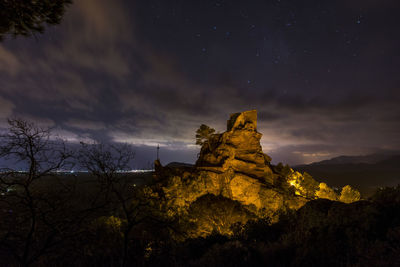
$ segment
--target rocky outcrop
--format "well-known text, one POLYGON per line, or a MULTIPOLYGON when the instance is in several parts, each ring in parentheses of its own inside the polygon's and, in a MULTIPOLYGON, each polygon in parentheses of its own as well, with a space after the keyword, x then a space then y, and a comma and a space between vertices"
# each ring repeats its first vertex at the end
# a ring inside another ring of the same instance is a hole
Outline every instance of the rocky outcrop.
MULTIPOLYGON (((325 184, 316 182, 310 175, 297 172, 287 167, 286 171, 279 170, 270 164, 271 158, 263 153, 260 141, 262 134, 257 131, 257 114, 255 110, 232 114, 227 122, 227 131, 223 133, 213 134, 203 144, 195 167, 163 167, 156 161, 156 175, 159 189, 165 199, 168 207, 176 213, 187 213, 191 204, 201 197, 207 195, 221 196, 239 202, 250 211, 260 217, 268 217, 274 220, 278 212, 289 209, 298 209, 310 200, 318 198, 325 198, 338 201, 341 197, 325 184)), ((347 195, 355 195, 353 191, 346 189, 346 201, 356 200, 347 195)))
POLYGON ((221 134, 213 134, 201 149, 200 154, 195 166, 199 169, 218 173, 222 173, 231 170, 236 173, 241 173, 247 176, 256 178, 273 185, 273 173, 269 165, 270 157, 263 153, 260 141, 262 134, 257 131, 257 111, 253 110, 232 114, 227 123, 227 131, 221 134))
POLYGON ((179 176, 174 176, 169 178, 167 184, 162 189, 169 206, 179 213, 184 213, 187 208, 197 199, 204 195, 211 194, 217 196, 222 196, 239 202, 260 217, 274 217, 278 211, 286 209, 297 209, 304 205, 308 200, 304 197, 284 192, 281 190, 252 177, 243 174, 237 173, 231 170, 223 173, 202 170, 197 172, 186 172, 179 176))

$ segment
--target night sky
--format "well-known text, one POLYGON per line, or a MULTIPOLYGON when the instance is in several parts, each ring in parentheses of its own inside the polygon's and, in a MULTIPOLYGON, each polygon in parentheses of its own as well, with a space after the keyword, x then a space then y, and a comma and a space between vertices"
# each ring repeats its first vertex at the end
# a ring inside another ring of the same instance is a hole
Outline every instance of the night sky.
POLYGON ((323 1, 319 0, 231 1, 169 1, 75 0, 60 25, 47 28, 44 34, 29 38, 21 37, 7 39, 0 44, 0 120, 3 128, 7 117, 21 117, 55 129, 56 133, 72 142, 99 140, 105 142, 128 142, 136 145, 136 167, 144 167, 155 159, 155 146, 160 143, 162 164, 172 161, 194 162, 200 147, 194 145, 196 129, 203 123, 224 132, 229 114, 252 109, 258 109, 258 131, 263 133, 262 144, 264 152, 270 155, 275 163, 280 161, 291 164, 308 163, 340 155, 356 155, 400 149, 400 0, 347 0, 323 1))

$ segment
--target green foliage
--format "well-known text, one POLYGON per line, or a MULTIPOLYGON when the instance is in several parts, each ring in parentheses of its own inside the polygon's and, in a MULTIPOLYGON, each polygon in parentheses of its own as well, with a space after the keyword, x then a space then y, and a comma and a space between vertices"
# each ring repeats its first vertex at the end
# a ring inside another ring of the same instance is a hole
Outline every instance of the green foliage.
POLYGON ((177 249, 177 262, 187 266, 332 266, 397 266, 400 262, 399 254, 400 250, 400 204, 388 199, 396 199, 392 190, 384 190, 385 192, 380 192, 379 199, 386 199, 378 206, 373 202, 361 201, 349 204, 322 199, 310 201, 306 205, 296 212, 290 212, 281 216, 279 222, 271 225, 268 221, 260 220, 251 220, 234 236, 224 240, 220 238, 190 240, 177 249), (390 209, 385 203, 390 203, 390 209), (190 247, 189 251, 183 249, 190 247), (388 196, 383 196, 386 192, 388 196))
POLYGON ((319 188, 320 189, 316 192, 316 196, 319 198, 322 198, 332 200, 338 200, 338 196, 339 197, 337 193, 325 183, 320 183, 319 188))
POLYGON ((277 177, 275 178, 274 185, 279 188, 283 189, 283 190, 292 192, 294 195, 295 190, 294 188, 290 186, 287 182, 287 176, 291 173, 291 169, 289 165, 288 164, 284 165, 280 162, 276 165, 273 165, 271 166, 274 173, 277 174, 277 177))
POLYGON ((72 0, 0 0, 0 40, 3 39, 5 35, 9 34, 15 37, 19 35, 25 36, 29 36, 35 33, 43 33, 46 24, 51 25, 59 24, 65 12, 67 6, 72 3, 72 0))
POLYGON ((397 187, 389 187, 379 188, 371 198, 371 200, 377 203, 388 206, 391 205, 396 205, 400 204, 400 185, 395 186, 397 187))
POLYGON ((278 174, 283 177, 285 177, 291 173, 291 169, 289 165, 288 164, 284 165, 280 162, 275 166, 273 166, 273 170, 278 174))
POLYGON ((343 187, 341 193, 339 200, 345 203, 350 203, 361 200, 360 199, 360 192, 352 188, 348 185, 347 185, 343 187))
POLYGON ((306 197, 313 198, 314 198, 315 194, 315 193, 319 188, 319 183, 314 180, 312 176, 305 172, 304 171, 303 178, 304 178, 301 183, 301 187, 305 189, 306 197))
POLYGON ((186 226, 190 226, 186 230, 190 236, 195 237, 201 236, 205 237, 213 233, 217 233, 223 235, 233 235, 233 227, 237 227, 237 224, 246 224, 247 221, 255 218, 255 215, 250 212, 238 202, 221 196, 216 196, 208 194, 200 198, 191 204, 188 213, 188 220, 190 223, 186 226))
POLYGON ((209 142, 211 136, 215 133, 215 129, 212 128, 204 124, 202 124, 196 132, 196 145, 198 145, 202 146, 204 143, 209 142))
POLYGON ((276 240, 281 233, 277 226, 279 224, 271 224, 271 220, 268 218, 263 218, 259 219, 249 220, 245 225, 241 225, 241 227, 236 229, 235 233, 235 237, 239 239, 257 241, 267 241, 276 240))

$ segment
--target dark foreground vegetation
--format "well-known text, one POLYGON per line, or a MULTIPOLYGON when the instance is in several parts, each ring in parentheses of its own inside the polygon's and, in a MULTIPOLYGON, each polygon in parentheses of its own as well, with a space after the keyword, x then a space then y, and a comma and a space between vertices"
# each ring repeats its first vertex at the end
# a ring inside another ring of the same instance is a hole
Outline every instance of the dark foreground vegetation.
POLYGON ((119 172, 128 168, 134 155, 128 146, 90 145, 82 144, 79 151, 68 151, 61 141, 53 139, 49 131, 19 120, 11 120, 9 132, 2 136, 0 156, 25 164, 27 171, 22 173, 8 168, 3 168, 0 177, 0 266, 400 266, 400 187, 379 189, 370 199, 347 204, 323 199, 311 201, 297 211, 281 213, 278 222, 273 224, 267 219, 258 219, 238 202, 219 196, 205 195, 191 204, 188 213, 178 217, 165 208, 164 200, 154 193, 156 189, 150 183, 143 184, 144 180, 150 180, 150 174, 132 174, 119 172), (88 170, 88 174, 70 175, 60 175, 55 171, 76 164, 88 170), (193 238, 193 232, 205 237, 193 238))
MULTIPOLYGON (((379 190, 369 201, 361 201, 349 204, 320 199, 309 202, 296 212, 281 215, 279 222, 271 225, 268 220, 251 221, 245 225, 238 225, 231 237, 222 236, 217 234, 204 238, 188 240, 182 243, 174 245, 174 254, 168 254, 171 260, 171 267, 175 264, 182 266, 399 266, 400 262, 400 187, 379 190)), ((157 259, 160 263, 164 260, 165 256, 161 254, 157 259)))

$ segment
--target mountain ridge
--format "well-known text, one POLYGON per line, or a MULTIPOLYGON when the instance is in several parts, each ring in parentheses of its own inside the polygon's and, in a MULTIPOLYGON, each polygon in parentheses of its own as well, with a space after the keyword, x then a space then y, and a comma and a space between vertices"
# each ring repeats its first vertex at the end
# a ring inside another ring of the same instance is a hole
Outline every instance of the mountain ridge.
POLYGON ((395 186, 400 183, 400 154, 392 153, 394 154, 374 154, 362 156, 342 156, 327 160, 306 165, 299 165, 292 167, 295 169, 302 172, 307 172, 318 180, 329 184, 335 187, 339 187, 348 184, 359 189, 363 196, 368 196, 374 193, 379 187, 386 187, 395 186))
POLYGON ((296 167, 300 166, 319 165, 345 164, 357 164, 361 163, 370 164, 375 164, 389 159, 393 157, 400 156, 400 152, 398 151, 394 151, 392 152, 380 153, 376 153, 364 155, 357 155, 353 156, 343 155, 339 156, 329 159, 316 162, 313 162, 309 164, 301 164, 294 166, 296 167))

